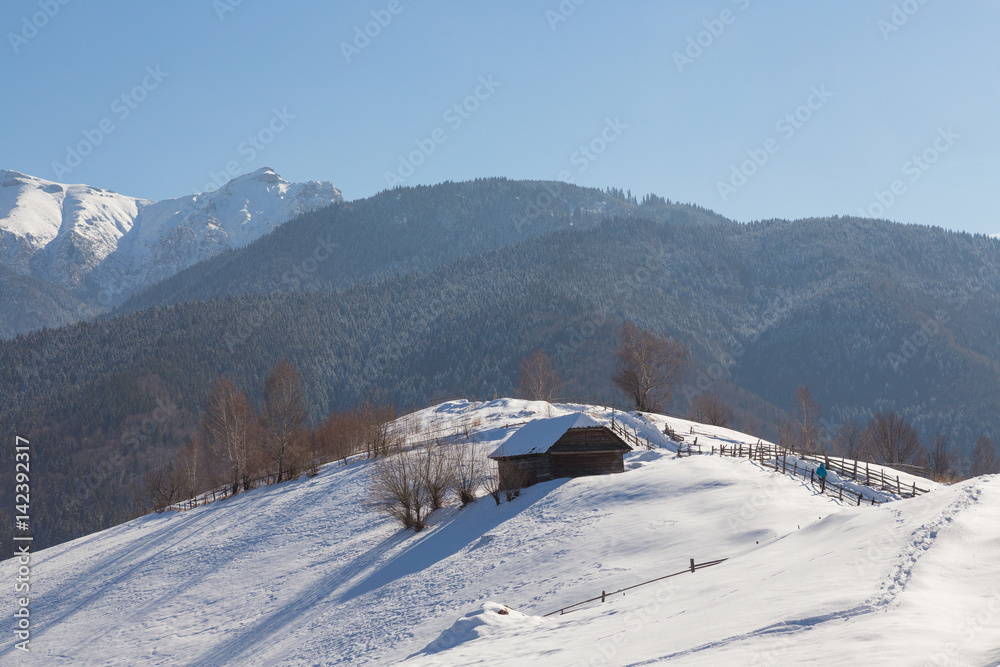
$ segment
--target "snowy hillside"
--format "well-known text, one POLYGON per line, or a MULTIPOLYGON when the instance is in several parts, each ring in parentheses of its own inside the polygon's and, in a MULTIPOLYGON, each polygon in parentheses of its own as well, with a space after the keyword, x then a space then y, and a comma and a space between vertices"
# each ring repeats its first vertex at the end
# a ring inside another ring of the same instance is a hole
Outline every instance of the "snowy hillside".
POLYGON ((157 202, 125 196, 106 190, 84 185, 63 185, 11 171, 0 170, 0 263, 19 273, 29 275, 87 296, 104 306, 116 303, 134 291, 170 276, 178 271, 229 248, 243 247, 296 215, 344 200, 339 192, 330 182, 288 183, 267 167, 252 173, 238 177, 216 191, 157 202))
MULTIPOLYGON (((416 535, 365 509, 369 463, 328 464, 318 476, 260 489, 189 511, 153 515, 41 552, 32 559, 31 654, 15 650, 9 632, 0 645, 3 664, 197 665, 366 664, 457 665, 633 665, 670 661, 679 665, 882 664, 996 665, 1000 653, 1000 477, 979 478, 877 506, 849 507, 821 494, 806 481, 764 469, 752 460, 705 455, 679 458, 659 434, 666 423, 680 433, 696 431, 703 446, 756 441, 744 435, 657 416, 647 421, 619 413, 618 419, 655 443, 626 457, 625 474, 545 482, 498 506, 488 496, 462 510, 454 506, 433 513, 430 527, 416 535), (567 614, 543 617, 561 607, 685 569, 692 558, 699 563, 727 557, 721 564, 643 586, 567 614)), ((500 445, 525 420, 583 410, 600 422, 611 416, 605 409, 500 399, 487 403, 449 402, 403 418, 433 434, 468 433, 483 450, 500 445)), ((11 559, 0 564, 0 576, 13 582, 16 566, 11 559)), ((4 595, 0 613, 10 617, 14 602, 4 595)))

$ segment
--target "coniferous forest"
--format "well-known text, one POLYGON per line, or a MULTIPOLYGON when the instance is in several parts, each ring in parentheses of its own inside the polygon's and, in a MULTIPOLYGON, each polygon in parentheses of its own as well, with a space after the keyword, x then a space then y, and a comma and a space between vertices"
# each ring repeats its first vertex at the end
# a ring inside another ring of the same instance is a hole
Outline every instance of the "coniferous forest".
MULTIPOLYGON (((41 547, 115 524, 139 512, 135 499, 143 476, 170 459, 195 434, 212 381, 228 376, 259 409, 268 372, 285 358, 301 373, 309 425, 316 426, 332 412, 374 401, 403 410, 458 393, 478 400, 516 393, 520 360, 539 348, 551 356, 566 395, 622 401, 612 384, 616 336, 626 320, 690 344, 692 363, 668 410, 685 415, 694 399, 707 393, 726 395, 739 417, 761 437, 776 439, 783 414, 793 410, 797 386, 809 385, 831 432, 846 421, 866 422, 880 410, 905 414, 927 446, 939 431, 967 456, 978 438, 1000 434, 1000 310, 998 304, 1000 240, 869 219, 831 218, 734 224, 704 209, 610 189, 604 192, 560 184, 488 180, 389 190, 367 200, 341 204, 301 216, 248 246, 207 260, 129 299, 119 310, 60 328, 41 329, 0 342, 0 425, 31 440, 39 454, 36 511, 41 547)), ((79 308, 69 321, 93 314, 79 308)))

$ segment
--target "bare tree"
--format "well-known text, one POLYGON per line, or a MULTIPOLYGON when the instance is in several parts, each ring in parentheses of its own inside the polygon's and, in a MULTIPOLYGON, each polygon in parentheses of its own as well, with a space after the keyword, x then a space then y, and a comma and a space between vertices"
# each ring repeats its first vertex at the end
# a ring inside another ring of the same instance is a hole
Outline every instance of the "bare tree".
POLYGON ((165 466, 150 470, 144 477, 140 502, 145 509, 158 512, 162 512, 170 506, 184 498, 182 489, 183 483, 181 474, 175 468, 171 462, 165 466))
POLYGON ((943 433, 938 432, 933 435, 933 443, 928 456, 928 465, 932 478, 937 481, 944 481, 952 474, 955 461, 953 452, 950 446, 949 437, 943 433))
POLYGON ((520 365, 520 377, 519 390, 521 395, 528 400, 541 401, 550 401, 555 398, 556 391, 563 381, 555 370, 550 356, 540 349, 536 350, 523 359, 520 365))
POLYGON ((866 454, 875 462, 888 465, 900 464, 919 465, 924 461, 924 450, 916 431, 904 418, 893 411, 879 412, 865 429, 863 446, 866 454))
POLYGON ((987 474, 995 474, 1000 472, 1000 459, 998 459, 996 447, 994 443, 986 436, 981 436, 977 440, 973 449, 970 468, 970 476, 974 477, 987 474))
POLYGON ((747 435, 756 436, 759 434, 760 430, 758 419, 751 414, 745 414, 741 417, 739 430, 747 435))
POLYGON ((487 492, 494 500, 497 506, 501 504, 501 495, 503 490, 501 486, 498 468, 496 462, 487 463, 487 468, 483 478, 483 486, 487 492))
POLYGON ((690 347, 675 340, 640 328, 628 321, 622 328, 619 345, 617 349, 618 367, 613 379, 614 383, 632 400, 639 411, 660 411, 669 401, 674 385, 679 382, 690 358, 690 347))
POLYGON ((798 425, 797 444, 799 450, 809 453, 816 452, 821 449, 820 442, 821 428, 820 423, 821 409, 814 399, 808 386, 803 384, 799 386, 796 392, 797 416, 798 425))
POLYGON ((312 432, 308 441, 306 456, 307 464, 312 460, 320 460, 341 459, 345 461, 350 456, 363 450, 365 440, 359 413, 355 411, 347 411, 343 412, 333 411, 312 432))
POLYGON ((699 394, 692 399, 689 410, 689 417, 694 421, 709 425, 730 428, 735 418, 734 412, 731 406, 715 394, 699 394))
POLYGON ((263 391, 264 425, 266 434, 265 449, 270 464, 276 467, 277 480, 279 484, 295 465, 305 434, 306 415, 301 376, 295 367, 286 360, 282 360, 269 374, 263 391))
POLYGON ((864 428, 855 420, 851 420, 841 425, 834 436, 834 448, 837 454, 849 459, 858 459, 862 449, 863 437, 864 428))
POLYGON ((778 427, 779 446, 794 450, 799 443, 799 432, 797 423, 791 419, 785 418, 778 427))
POLYGON ((483 476, 487 466, 487 462, 478 452, 476 440, 472 439, 467 443, 460 443, 452 448, 453 489, 462 507, 478 500, 477 492, 483 481, 483 476))
POLYGON ((260 443, 257 434, 257 417, 247 397, 235 384, 231 379, 223 377, 216 380, 210 389, 204 413, 203 426, 210 447, 223 462, 227 482, 234 494, 240 491, 241 485, 245 489, 252 476, 252 468, 255 446, 260 443))
POLYGON ((449 490, 454 484, 455 474, 452 464, 454 459, 440 442, 429 445, 420 453, 418 462, 420 481, 423 485, 428 503, 431 511, 443 507, 449 490))
POLYGON ((206 488, 203 454, 205 446, 203 434, 196 431, 182 447, 176 457, 178 469, 182 479, 182 487, 187 497, 193 497, 206 488))
POLYGON ((359 413, 367 457, 372 459, 387 455, 400 449, 403 443, 393 431, 393 422, 396 417, 396 409, 391 406, 379 405, 369 402, 361 408, 359 413))
POLYGON ((411 451, 401 451, 397 453, 379 458, 373 466, 370 488, 370 505, 400 522, 403 527, 418 532, 426 526, 426 518, 430 508, 430 501, 422 477, 419 455, 411 451))

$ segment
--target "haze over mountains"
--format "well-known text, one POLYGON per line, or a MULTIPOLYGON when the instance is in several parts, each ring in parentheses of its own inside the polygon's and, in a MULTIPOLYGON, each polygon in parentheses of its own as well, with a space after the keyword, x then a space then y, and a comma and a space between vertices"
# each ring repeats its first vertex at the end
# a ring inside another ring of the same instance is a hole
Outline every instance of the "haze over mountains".
MULTIPOLYGON (((37 311, 48 314, 37 322, 25 321, 23 326, 5 326, 2 335, 30 330, 40 324, 60 324, 89 312, 87 308, 101 310, 118 303, 134 291, 146 287, 223 250, 244 246, 296 215, 344 200, 338 190, 330 183, 315 182, 296 184, 285 181, 267 167, 234 179, 216 191, 156 202, 120 194, 97 187, 56 183, 12 171, 0 170, 0 262, 11 272, 32 277, 72 294, 80 303, 65 303, 52 295, 57 293, 39 285, 35 289, 46 293, 50 303, 37 311)), ((5 320, 14 320, 6 302, 26 292, 7 280, 2 313, 5 320)))

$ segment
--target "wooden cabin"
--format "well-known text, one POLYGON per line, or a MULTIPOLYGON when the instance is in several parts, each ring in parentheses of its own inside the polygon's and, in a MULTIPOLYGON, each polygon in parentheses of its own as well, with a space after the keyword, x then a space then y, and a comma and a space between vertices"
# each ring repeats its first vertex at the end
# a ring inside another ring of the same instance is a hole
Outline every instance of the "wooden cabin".
POLYGON ((497 462, 501 488, 521 488, 552 479, 624 472, 623 454, 632 448, 610 429, 581 412, 557 417, 534 420, 523 426, 489 455, 497 462))

